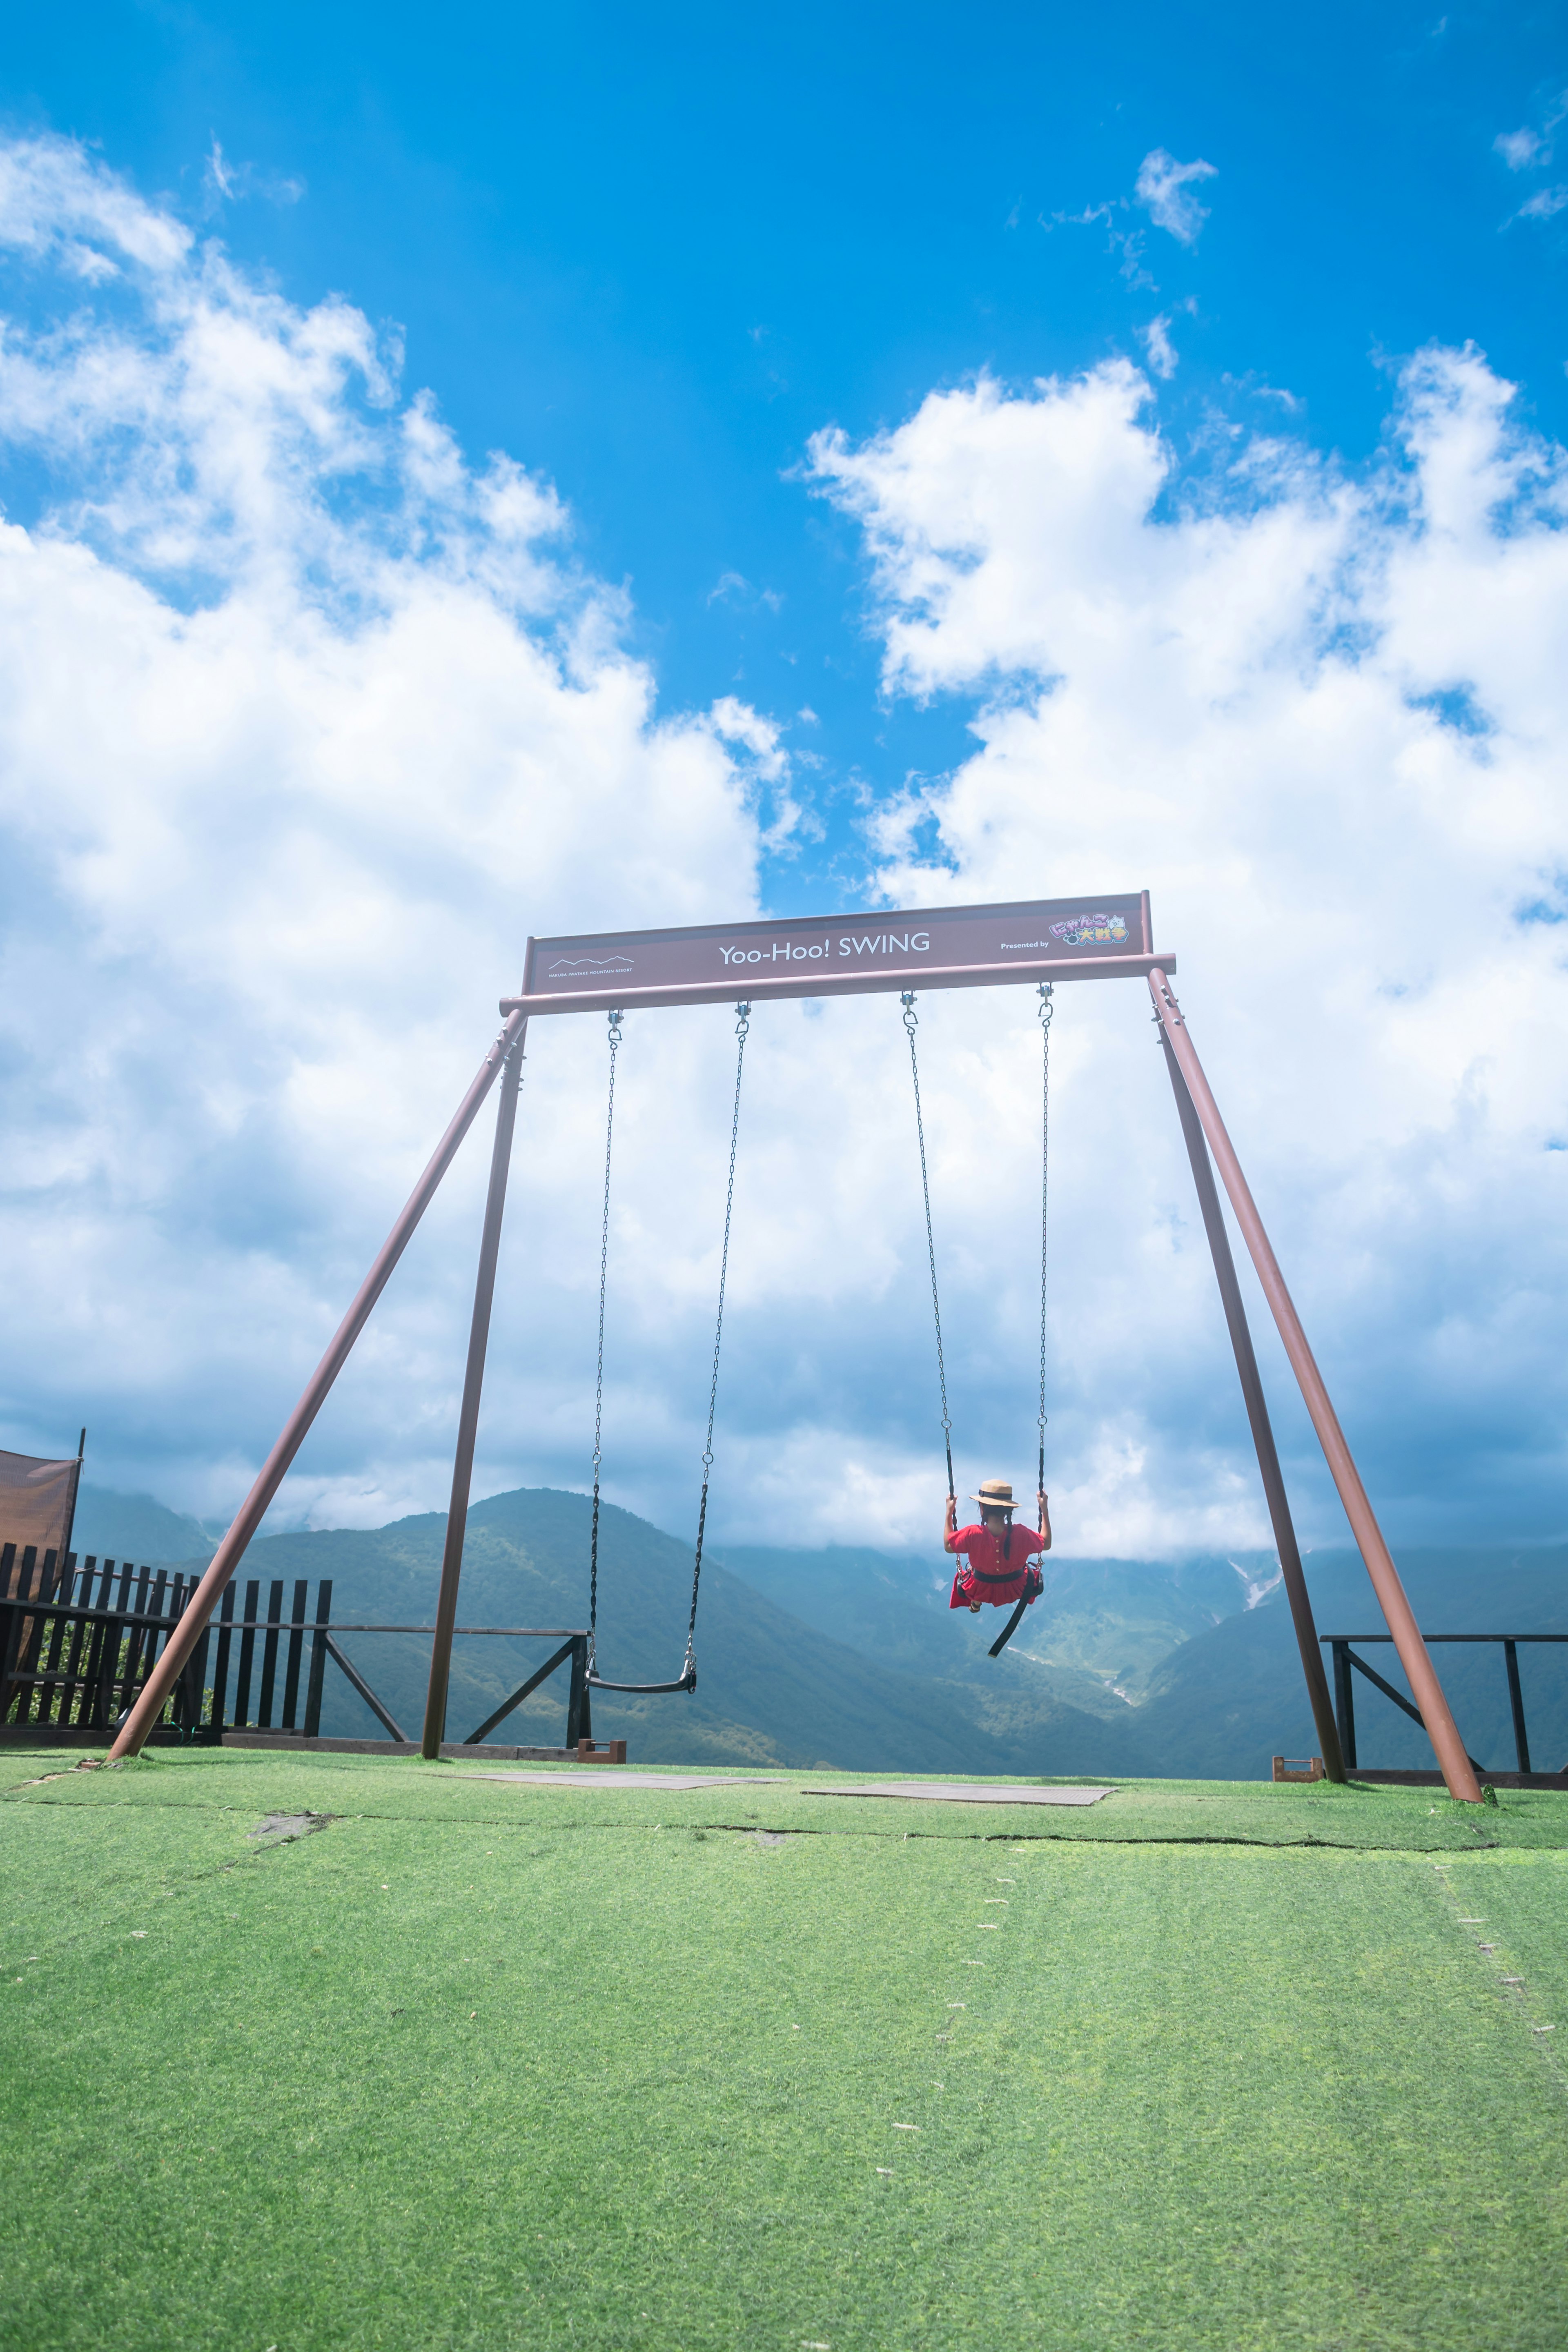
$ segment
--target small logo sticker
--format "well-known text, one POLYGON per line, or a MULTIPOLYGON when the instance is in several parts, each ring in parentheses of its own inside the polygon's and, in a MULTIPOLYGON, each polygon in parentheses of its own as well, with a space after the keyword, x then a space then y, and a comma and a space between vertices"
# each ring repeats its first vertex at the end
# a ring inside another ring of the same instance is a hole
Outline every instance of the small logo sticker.
POLYGON ((617 954, 603 958, 584 957, 574 960, 559 959, 549 968, 547 978, 620 976, 634 970, 633 960, 623 955, 617 954))
POLYGON ((1121 945, 1127 941, 1128 930, 1125 919, 1121 914, 1083 913, 1051 926, 1052 935, 1069 947, 1090 944, 1121 945))

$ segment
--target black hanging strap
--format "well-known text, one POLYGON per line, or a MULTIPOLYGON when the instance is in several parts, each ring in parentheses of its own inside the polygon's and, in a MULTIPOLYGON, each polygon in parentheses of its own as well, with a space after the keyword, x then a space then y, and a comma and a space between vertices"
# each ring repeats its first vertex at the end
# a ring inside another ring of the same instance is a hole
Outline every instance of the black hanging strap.
POLYGON ((988 1654, 993 1658, 997 1657, 1014 1635, 1033 1597, 1026 1594, 1020 1598, 1001 1634, 989 1649, 988 1654))
POLYGON ((658 1695, 695 1690, 697 1679, 694 1643, 710 1474, 714 1457, 712 1450, 732 1213, 744 1050, 749 1030, 750 1003, 736 1004, 738 1047, 718 1306, 710 1381, 710 1406, 702 1460, 703 1471, 686 1651, 681 1673, 675 1681, 654 1684, 629 1684, 605 1681, 594 1673, 587 1677, 593 1688, 642 1695, 658 1695))

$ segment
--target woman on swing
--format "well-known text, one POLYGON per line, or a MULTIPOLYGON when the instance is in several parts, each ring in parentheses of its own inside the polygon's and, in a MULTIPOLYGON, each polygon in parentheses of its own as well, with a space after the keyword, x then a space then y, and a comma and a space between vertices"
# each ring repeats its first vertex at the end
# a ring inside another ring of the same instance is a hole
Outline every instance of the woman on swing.
POLYGON ((970 1498, 981 1505, 980 1523, 958 1528, 955 1497, 950 1495, 946 1506, 944 1548, 948 1553, 965 1556, 954 1577, 949 1607, 978 1613, 983 1604, 1000 1606, 1033 1601, 1045 1589, 1042 1570, 1028 1564, 1032 1556, 1049 1550, 1052 1542, 1047 1497, 1043 1489, 1037 1495, 1040 1531, 1012 1526, 1014 1497, 1010 1481, 984 1480, 978 1493, 970 1498))

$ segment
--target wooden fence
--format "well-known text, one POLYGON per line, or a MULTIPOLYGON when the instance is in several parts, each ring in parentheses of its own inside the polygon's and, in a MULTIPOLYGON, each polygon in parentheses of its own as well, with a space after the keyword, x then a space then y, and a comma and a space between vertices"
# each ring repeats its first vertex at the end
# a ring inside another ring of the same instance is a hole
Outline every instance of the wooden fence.
MULTIPOLYGON (((132 1706, 153 1663, 193 1597, 200 1575, 68 1554, 60 1566, 56 1552, 0 1543, 0 1739, 106 1740, 132 1706)), ((155 1744, 219 1743, 226 1732, 272 1730, 319 1738, 325 1669, 332 1663, 396 1743, 407 1737, 335 1638, 341 1633, 431 1633, 431 1626, 331 1625, 332 1580, 319 1580, 312 1612, 309 1580, 294 1580, 289 1614, 284 1613, 285 1580, 271 1580, 264 1615, 259 1580, 228 1586, 217 1614, 196 1643, 152 1739, 155 1744)), ((580 1630, 459 1627, 462 1634, 559 1639, 561 1646, 460 1745, 477 1745, 560 1667, 569 1666, 566 1748, 591 1738, 585 1633, 580 1630)))

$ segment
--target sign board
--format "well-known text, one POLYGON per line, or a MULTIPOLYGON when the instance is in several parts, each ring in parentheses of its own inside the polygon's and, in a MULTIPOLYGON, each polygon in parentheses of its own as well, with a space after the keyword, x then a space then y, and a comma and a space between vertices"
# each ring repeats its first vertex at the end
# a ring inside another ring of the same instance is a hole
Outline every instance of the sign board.
MULTIPOLYGON (((540 1013, 637 1005, 715 1003, 1123 975, 1146 973, 1154 961, 1147 891, 963 907, 531 940, 521 996, 503 1000, 503 1010, 540 1013)), ((1174 969, 1174 958, 1161 957, 1162 967, 1174 969)))

